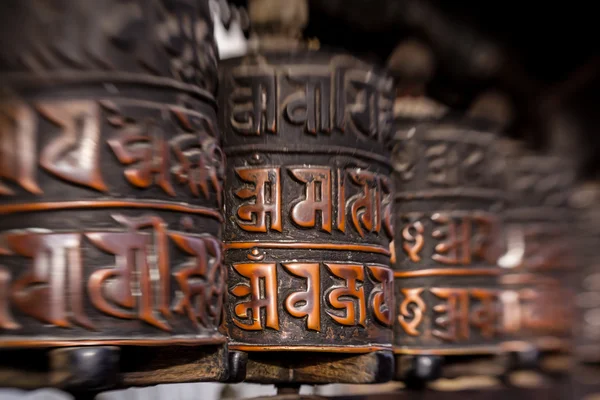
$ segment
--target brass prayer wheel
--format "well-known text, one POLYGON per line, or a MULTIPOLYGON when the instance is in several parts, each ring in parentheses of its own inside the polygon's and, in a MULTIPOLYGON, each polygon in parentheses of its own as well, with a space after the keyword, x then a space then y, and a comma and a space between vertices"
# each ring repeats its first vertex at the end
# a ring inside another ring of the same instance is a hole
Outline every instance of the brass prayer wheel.
POLYGON ((347 55, 330 52, 298 49, 253 55, 221 62, 221 106, 227 168, 225 258, 228 270, 227 324, 231 349, 249 352, 247 380, 263 382, 288 382, 325 383, 318 371, 335 371, 327 379, 333 382, 371 383, 391 374, 391 355, 373 352, 391 350, 393 297, 390 243, 393 233, 391 168, 386 147, 391 119, 391 81, 370 65, 347 55), (270 376, 266 365, 277 369, 270 376))
POLYGON ((510 200, 506 209, 504 226, 506 251, 499 261, 503 271, 502 283, 504 351, 519 353, 534 351, 541 354, 563 352, 570 349, 573 325, 573 279, 576 268, 573 215, 568 203, 574 184, 574 171, 566 161, 558 157, 539 154, 521 149, 507 156, 505 164, 506 182, 510 200))
MULTIPOLYGON (((105 388, 101 380, 86 381, 87 369, 105 367, 125 386, 227 378, 225 337, 220 331, 226 277, 221 240, 224 160, 216 118, 217 61, 212 19, 207 0, 183 1, 104 1, 90 2, 51 0, 41 3, 27 0, 1 3, 0 13, 4 29, 0 49, 0 350, 65 347, 51 352, 51 375, 24 381, 23 386, 50 385, 72 389, 69 376, 74 372, 76 384, 91 389, 105 388), (156 373, 157 367, 170 373, 156 373)), ((0 383, 20 386, 11 374, 9 381, 0 383)))
POLYGON ((500 327, 499 268, 496 264, 501 248, 501 211, 505 201, 495 135, 488 131, 479 129, 467 119, 450 115, 440 117, 428 112, 406 118, 399 108, 395 119, 393 156, 395 196, 396 262, 394 266, 396 306, 394 322, 395 330, 394 345, 398 379, 417 382, 431 380, 443 375, 447 365, 479 357, 492 357, 499 353, 501 340, 500 327))

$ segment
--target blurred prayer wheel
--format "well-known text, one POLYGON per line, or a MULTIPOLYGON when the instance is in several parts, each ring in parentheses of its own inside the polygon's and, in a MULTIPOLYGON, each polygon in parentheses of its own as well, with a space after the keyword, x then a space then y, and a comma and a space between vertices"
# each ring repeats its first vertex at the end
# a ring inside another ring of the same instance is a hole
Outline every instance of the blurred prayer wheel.
POLYGON ((3 361, 0 384, 14 386, 57 386, 75 390, 107 388, 103 373, 111 374, 111 384, 134 385, 226 379, 226 338, 220 331, 225 283, 222 244, 222 184, 224 164, 216 118, 217 57, 208 0, 48 1, 4 1, 0 7, 3 30, 0 45, 0 348, 3 361), (51 351, 50 374, 35 374, 20 382, 16 370, 47 364, 45 356, 34 351, 9 353, 8 349, 48 349, 64 347, 51 351))
MULTIPOLYGON (((600 185, 596 182, 588 182, 577 188, 572 198, 572 202, 576 211, 576 225, 578 234, 575 248, 578 255, 578 265, 579 269, 575 274, 575 299, 577 322, 575 326, 574 348, 577 360, 583 363, 594 364, 596 370, 600 362, 600 264, 598 254, 600 246, 600 185)), ((594 376, 599 377, 597 370, 594 376)))
POLYGON ((227 171, 225 247, 228 270, 227 323, 231 349, 248 352, 247 380, 261 382, 329 383, 333 382, 368 383, 389 379, 392 371, 391 362, 393 280, 390 265, 390 242, 393 234, 391 168, 386 147, 391 119, 391 81, 371 66, 350 56, 331 52, 297 49, 248 56, 222 62, 221 91, 222 126, 224 130, 224 148, 228 162, 227 171))
POLYGON ((496 264, 501 248, 501 212, 505 198, 502 188, 501 172, 495 134, 478 128, 467 119, 441 115, 430 105, 426 108, 403 107, 406 99, 398 98, 395 115, 393 156, 395 196, 396 262, 394 266, 396 307, 394 322, 395 326, 394 349, 397 367, 396 378, 412 383, 427 381, 446 374, 447 366, 477 359, 492 357, 499 353, 501 338, 500 334, 499 269, 496 264))
MULTIPOLYGON (((497 262, 502 269, 502 274, 500 278, 502 292, 500 296, 502 301, 502 322, 503 340, 502 347, 507 357, 507 373, 521 369, 538 368, 539 352, 535 344, 536 336, 534 329, 529 327, 528 314, 536 309, 531 305, 538 303, 529 299, 535 290, 536 281, 531 273, 524 271, 523 261, 524 245, 521 233, 524 226, 512 220, 510 213, 512 209, 520 207, 523 194, 516 190, 509 190, 509 194, 505 214, 503 254, 497 262)), ((497 145, 503 161, 505 174, 505 187, 508 189, 517 186, 514 181, 517 177, 514 171, 519 170, 517 166, 522 157, 533 154, 526 147, 523 142, 503 137, 499 139, 497 145)))
POLYGON ((510 199, 505 214, 505 233, 506 251, 499 261, 502 271, 503 329, 504 337, 503 350, 523 355, 533 351, 539 354, 562 352, 570 349, 573 323, 573 280, 576 266, 574 248, 573 214, 568 204, 574 181, 574 173, 570 165, 559 157, 536 154, 530 151, 520 150, 507 155, 505 167, 507 187, 510 199))

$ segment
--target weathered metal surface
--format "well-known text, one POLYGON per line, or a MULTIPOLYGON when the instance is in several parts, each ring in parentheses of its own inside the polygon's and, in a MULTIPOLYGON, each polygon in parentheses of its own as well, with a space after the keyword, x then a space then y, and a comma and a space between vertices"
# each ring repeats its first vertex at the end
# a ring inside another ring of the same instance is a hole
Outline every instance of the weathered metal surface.
POLYGON ((504 350, 518 353, 534 350, 541 352, 568 350, 573 326, 573 277, 575 273, 576 263, 574 246, 577 234, 574 230, 572 215, 568 203, 574 182, 574 172, 568 163, 559 158, 541 155, 521 149, 507 150, 505 168, 507 187, 510 199, 505 215, 505 227, 506 251, 499 261, 503 274, 501 279, 502 287, 504 350))
POLYGON ((106 345, 222 345, 227 339, 220 332, 226 272, 222 262, 222 187, 224 163, 216 117, 217 68, 212 23, 207 1, 105 1, 89 3, 52 0, 41 3, 34 1, 3 2, 0 8, 4 28, 0 54, 0 348, 106 345))
POLYGON ((501 249, 501 211, 505 195, 502 190, 501 170, 494 135, 477 129, 465 121, 446 117, 441 119, 420 120, 397 118, 395 128, 395 142, 392 160, 395 171, 395 185, 398 189, 395 196, 396 262, 394 266, 396 302, 394 352, 399 355, 445 356, 446 363, 454 356, 497 354, 500 342, 500 311, 498 278, 501 270, 495 265, 501 249))
POLYGON ((232 348, 245 351, 325 351, 363 353, 391 348, 392 273, 390 267, 390 241, 392 237, 392 186, 389 161, 385 147, 391 119, 391 82, 368 65, 349 56, 323 52, 300 51, 251 56, 222 63, 221 102, 224 149, 228 159, 227 173, 225 246, 228 269, 227 325, 232 348))

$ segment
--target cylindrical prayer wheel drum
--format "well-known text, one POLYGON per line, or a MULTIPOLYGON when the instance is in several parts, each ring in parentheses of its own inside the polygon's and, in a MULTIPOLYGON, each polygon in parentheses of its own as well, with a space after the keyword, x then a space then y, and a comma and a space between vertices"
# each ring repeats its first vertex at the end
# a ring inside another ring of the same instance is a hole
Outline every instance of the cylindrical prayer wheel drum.
POLYGON ((504 214, 505 218, 503 237, 504 242, 503 253, 498 262, 503 271, 500 280, 502 291, 501 296, 502 310, 503 352, 508 356, 507 373, 520 369, 537 368, 539 361, 539 351, 535 343, 536 339, 536 333, 528 321, 535 308, 529 304, 535 303, 529 298, 533 295, 537 283, 533 278, 532 271, 526 271, 524 263, 524 239, 521 233, 526 226, 513 217, 510 212, 523 206, 523 194, 517 190, 508 190, 519 186, 514 180, 519 178, 515 172, 523 157, 531 156, 533 152, 526 148, 525 143, 517 140, 502 137, 497 144, 504 165, 505 177, 505 186, 508 192, 508 198, 504 214))
POLYGON ((395 196, 396 262, 394 266, 395 286, 394 351, 397 355, 397 379, 421 381, 434 379, 442 374, 445 364, 496 355, 499 351, 500 338, 499 269, 496 264, 500 251, 501 211, 505 198, 502 188, 501 167, 495 145, 495 135, 478 129, 467 121, 449 116, 441 118, 417 119, 396 118, 394 129, 395 133, 393 156, 395 196))
POLYGON ((247 380, 267 382, 303 382, 310 383, 343 382, 366 383, 377 381, 390 374, 391 353, 380 353, 391 348, 393 299, 390 242, 393 234, 391 209, 393 201, 390 160, 386 149, 391 119, 391 81, 371 66, 350 56, 322 51, 297 50, 249 56, 221 63, 221 102, 224 148, 228 162, 227 171, 225 247, 228 277, 227 324, 232 349, 249 352, 247 380))
POLYGON ((564 351, 570 348, 573 325, 573 281, 576 264, 574 246, 573 214, 568 204, 574 181, 574 171, 570 165, 559 157, 536 154, 530 151, 511 151, 505 159, 506 182, 510 200, 505 212, 505 252, 498 262, 503 271, 502 279, 503 327, 504 337, 503 350, 523 354, 533 351, 539 354, 564 351))
MULTIPOLYGON (((226 374, 226 338, 220 331, 226 275, 221 244, 224 160, 216 118, 217 58, 208 0, 52 1, 23 1, 2 2, 0 10, 3 28, 0 49, 0 350, 65 347, 51 353, 50 377, 35 375, 24 386, 52 385, 70 388, 69 375, 83 390, 100 381, 85 381, 88 367, 122 372, 117 377, 123 385, 143 385, 170 382, 224 379, 226 374), (101 350, 87 346, 122 346, 119 366, 118 347, 101 350), (193 346, 181 351, 180 345, 193 346)), ((18 370, 19 351, 1 357, 18 370)), ((10 380, 1 384, 20 386, 15 374, 10 380)))
POLYGON ((575 209, 576 242, 574 247, 577 252, 578 271, 574 274, 575 288, 576 321, 575 325, 574 348, 577 360, 584 363, 593 363, 597 373, 597 369, 600 364, 600 260, 597 252, 600 247, 600 185, 596 182, 587 182, 577 188, 572 198, 572 204, 575 209))

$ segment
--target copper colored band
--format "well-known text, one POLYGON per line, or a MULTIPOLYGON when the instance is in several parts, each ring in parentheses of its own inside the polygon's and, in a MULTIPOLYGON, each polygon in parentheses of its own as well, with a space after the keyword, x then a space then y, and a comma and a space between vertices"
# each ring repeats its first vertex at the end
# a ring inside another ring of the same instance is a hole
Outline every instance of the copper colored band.
POLYGON ((453 268, 431 268, 433 269, 428 269, 413 271, 407 271, 403 272, 399 271, 394 271, 394 278, 400 278, 428 277, 433 276, 496 276, 501 274, 500 270, 496 268, 463 268, 459 269, 453 268))
POLYGON ((500 278, 500 282, 505 285, 530 284, 556 284, 556 280, 546 276, 543 276, 530 273, 514 273, 516 274, 505 275, 500 278))
POLYGON ((0 205, 0 215, 6 214, 26 212, 57 211, 55 210, 84 209, 123 208, 133 208, 175 211, 202 215, 218 219, 220 221, 224 221, 220 212, 214 209, 177 203, 156 202, 132 200, 92 200, 90 201, 76 201, 54 202, 35 203, 9 204, 0 205))
POLYGON ((532 349, 536 349, 535 344, 529 341, 522 341, 516 340, 514 341, 509 341, 501 343, 501 348, 503 351, 514 352, 520 352, 527 351, 532 349))
POLYGON ((291 249, 331 250, 349 251, 353 251, 373 253, 383 254, 390 257, 390 253, 389 249, 381 246, 340 243, 312 243, 290 242, 229 242, 225 244, 225 249, 241 249, 262 248, 291 249))
POLYGON ((557 351, 570 351, 572 347, 572 344, 570 340, 563 339, 555 337, 543 336, 545 337, 541 337, 535 338, 533 342, 538 349, 542 351, 550 352, 557 351))
POLYGON ((500 351, 500 346, 471 346, 473 347, 451 348, 433 348, 429 349, 425 348, 394 348, 393 351, 395 354, 416 355, 461 355, 484 354, 498 354, 500 351))
POLYGON ((41 348, 60 347, 83 346, 103 346, 107 345, 128 346, 146 346, 150 347, 157 346, 184 346, 207 345, 219 345, 227 343, 227 337, 217 337, 215 338, 176 338, 154 339, 108 339, 88 340, 84 339, 80 340, 37 340, 33 339, 9 340, 0 340, 0 349, 5 348, 41 348))
POLYGON ((395 197, 396 200, 406 200, 429 199, 446 198, 450 197, 455 198, 474 198, 497 201, 505 198, 506 194, 502 191, 490 189, 482 189, 457 188, 453 189, 432 189, 425 191, 396 192, 395 197))
POLYGON ((543 337, 539 338, 533 338, 529 341, 517 341, 519 340, 505 342, 500 345, 503 351, 522 351, 534 348, 544 352, 551 352, 570 351, 572 347, 570 341, 558 338, 548 337, 543 337))
POLYGON ((393 349, 389 346, 382 345, 364 346, 300 346, 302 345, 294 346, 277 345, 271 346, 235 344, 230 344, 228 349, 249 352, 323 352, 346 353, 367 353, 384 350, 390 351, 393 349))
POLYGON ((229 156, 257 152, 282 153, 298 153, 302 154, 306 153, 319 154, 332 154, 339 155, 343 154, 353 156, 359 156, 379 162, 387 166, 392 167, 388 158, 376 153, 355 148, 349 148, 341 146, 330 145, 324 146, 315 146, 313 145, 309 147, 303 146, 292 146, 286 145, 286 147, 269 145, 245 145, 243 146, 230 146, 223 148, 229 156))

